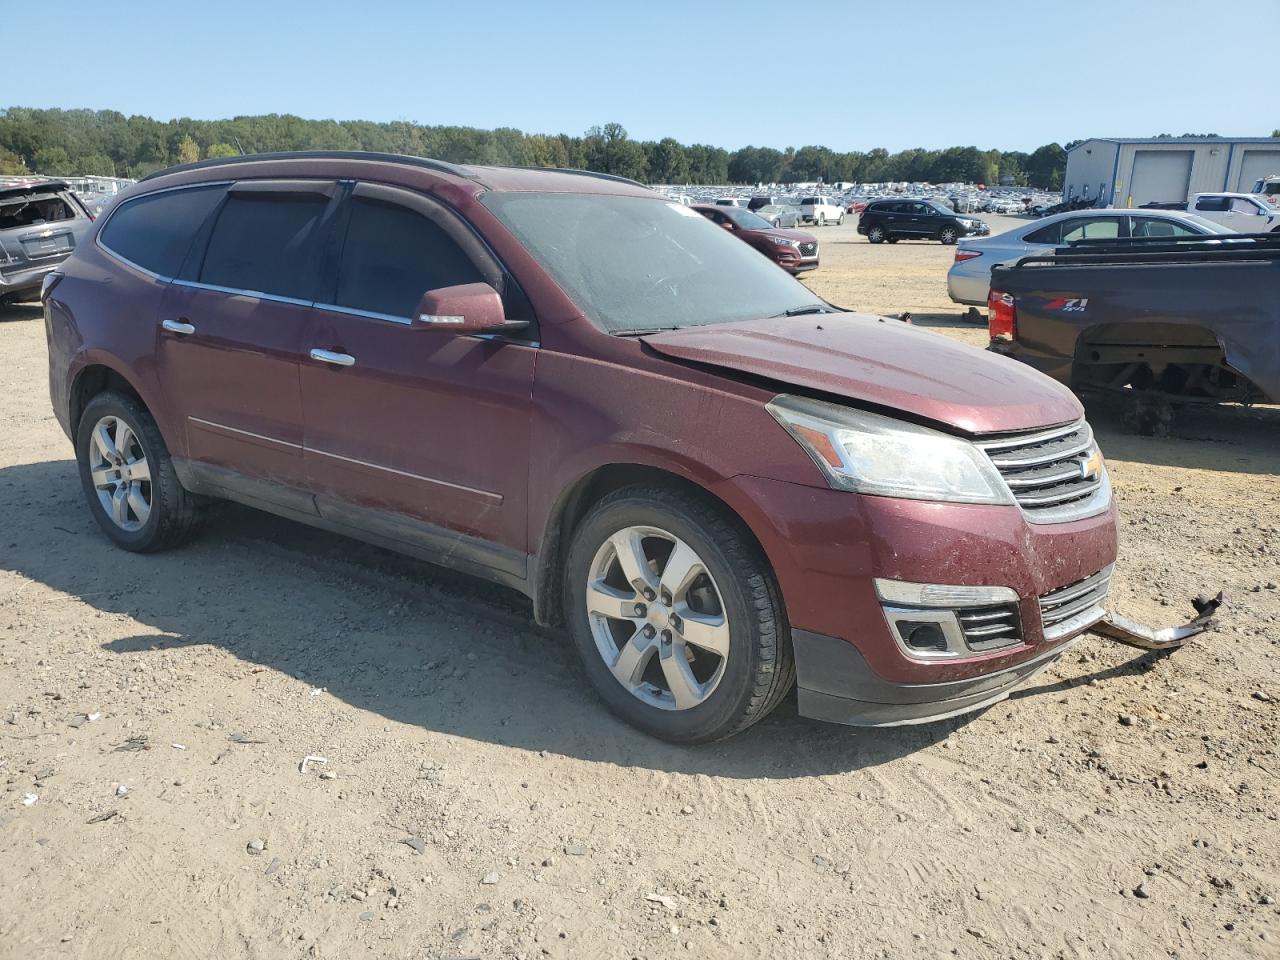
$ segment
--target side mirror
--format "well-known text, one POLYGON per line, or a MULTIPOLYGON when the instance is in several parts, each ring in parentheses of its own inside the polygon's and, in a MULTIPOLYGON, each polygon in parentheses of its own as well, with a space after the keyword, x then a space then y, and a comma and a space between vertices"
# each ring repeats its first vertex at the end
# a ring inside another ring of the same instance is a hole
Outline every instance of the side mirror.
POLYGON ((478 282, 438 288, 425 292, 411 321, 414 329, 460 335, 498 332, 521 329, 529 325, 524 321, 507 321, 502 301, 496 289, 488 283, 478 282))
POLYGON ((726 230, 732 232, 735 228, 734 223, 727 221, 720 224, 726 230))

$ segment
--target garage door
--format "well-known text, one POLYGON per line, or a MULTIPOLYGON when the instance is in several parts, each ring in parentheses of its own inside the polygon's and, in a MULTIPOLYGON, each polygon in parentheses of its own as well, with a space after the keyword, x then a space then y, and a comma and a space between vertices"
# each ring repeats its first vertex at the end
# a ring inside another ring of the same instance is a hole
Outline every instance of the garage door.
POLYGON ((1128 192, 1135 207, 1151 202, 1170 202, 1187 200, 1192 164, 1193 153, 1189 151, 1168 151, 1140 150, 1135 153, 1134 167, 1128 192))
POLYGON ((1249 150, 1243 153, 1237 185, 1232 188, 1241 192, 1249 192, 1256 180, 1269 175, 1280 174, 1280 150, 1249 150))

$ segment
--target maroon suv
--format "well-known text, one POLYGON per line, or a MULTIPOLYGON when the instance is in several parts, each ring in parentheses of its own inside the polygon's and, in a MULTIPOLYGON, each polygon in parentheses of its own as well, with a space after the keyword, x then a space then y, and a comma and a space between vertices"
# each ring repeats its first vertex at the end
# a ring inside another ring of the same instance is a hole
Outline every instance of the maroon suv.
POLYGON ((171 547, 190 535, 209 501, 226 498, 474 573, 527 593, 538 622, 564 624, 604 702, 641 729, 675 741, 726 737, 766 715, 797 680, 802 714, 865 726, 920 722, 987 706, 1060 655, 1072 639, 1100 618, 1117 541, 1108 477, 1079 404, 1067 389, 1022 365, 886 319, 838 311, 704 217, 629 181, 577 172, 471 167, 365 153, 248 156, 200 163, 150 177, 131 189, 43 289, 54 410, 73 442, 89 507, 108 537, 133 552, 171 547))
POLYGON ((716 205, 694 205, 692 209, 755 248, 792 274, 796 274, 819 267, 818 239, 811 234, 801 230, 776 228, 761 216, 746 209, 716 205))

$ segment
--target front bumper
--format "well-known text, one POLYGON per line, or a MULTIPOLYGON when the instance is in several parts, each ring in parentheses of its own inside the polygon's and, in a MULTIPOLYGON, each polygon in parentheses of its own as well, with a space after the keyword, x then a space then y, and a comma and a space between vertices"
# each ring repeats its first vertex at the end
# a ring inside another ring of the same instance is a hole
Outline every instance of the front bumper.
POLYGON ((779 583, 795 641, 802 714, 843 722, 880 724, 922 722, 981 707, 1000 698, 1053 659, 1091 623, 1074 622, 1045 636, 1042 600, 1095 575, 1116 561, 1117 541, 1114 507, 1080 520, 1054 524, 1029 523, 1019 507, 939 503, 870 496, 739 475, 715 491, 747 521, 766 552, 779 583), (909 583, 1008 588, 1016 595, 1017 643, 951 658, 925 659, 905 653, 896 637, 874 583, 877 578, 909 583))
POLYGON ((799 714, 814 719, 856 726, 896 726, 931 722, 982 709, 1007 698, 1013 690, 1048 667, 1072 645, 1074 639, 1063 640, 1012 666, 974 678, 929 684, 902 683, 885 680, 872 670, 854 646, 837 638, 796 630, 792 635, 797 666, 799 714))

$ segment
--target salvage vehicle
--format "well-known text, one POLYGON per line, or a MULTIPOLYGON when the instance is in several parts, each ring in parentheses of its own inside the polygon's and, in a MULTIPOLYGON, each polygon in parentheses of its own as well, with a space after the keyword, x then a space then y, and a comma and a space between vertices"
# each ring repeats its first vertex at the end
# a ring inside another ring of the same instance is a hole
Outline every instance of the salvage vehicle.
POLYGON ((701 215, 626 179, 583 172, 468 166, 376 153, 316 152, 212 159, 152 175, 130 189, 42 287, 53 410, 74 448, 87 507, 106 537, 127 551, 159 551, 190 538, 210 502, 224 498, 474 574, 528 595, 537 622, 564 625, 600 698, 621 717, 656 737, 691 743, 729 736, 760 720, 796 685, 802 715, 869 726, 924 722, 986 707, 1053 663, 1083 631, 1108 622, 1105 603, 1118 545, 1109 474, 1079 402, 1067 388, 1027 366, 889 319, 838 310, 701 215))
POLYGON ((993 237, 961 240, 957 247, 953 264, 947 275, 948 293, 951 301, 972 306, 986 306, 989 298, 991 269, 998 265, 1015 262, 1026 256, 1053 254, 1059 246, 1073 244, 1079 241, 1149 237, 1197 236, 1234 233, 1228 228, 1190 214, 1167 211, 1145 211, 1141 213, 1125 209, 1100 209, 1059 214, 1019 226, 993 237))
POLYGON ((1025 363, 1084 395, 1099 394, 1131 403, 1130 415, 1141 432, 1157 432, 1168 425, 1177 407, 1198 404, 1280 402, 1280 297, 1280 235, 1231 235, 1216 239, 1186 236, 1083 242, 1045 256, 1034 256, 992 270, 988 315, 991 350, 1025 363))
POLYGON ((819 245, 816 237, 804 231, 779 228, 761 216, 746 210, 705 205, 695 205, 692 209, 752 246, 787 271, 796 274, 817 268, 820 262, 819 245))
POLYGON ((901 239, 932 239, 947 245, 955 244, 961 237, 990 235, 989 225, 980 219, 960 216, 940 202, 929 200, 877 200, 869 203, 860 216, 856 230, 874 244, 885 242, 894 243, 901 239))
POLYGON ((790 229, 798 227, 802 221, 802 215, 798 207, 787 204, 775 204, 757 208, 754 212, 770 223, 771 226, 790 229))
POLYGON ((35 298, 39 293, 44 277, 69 256, 92 222, 92 216, 64 181, 48 180, 12 186, 0 186, 0 303, 35 298))
POLYGON ((1280 205, 1280 174, 1276 174, 1257 179, 1254 184, 1251 192, 1255 195, 1265 198, 1273 206, 1280 205))

